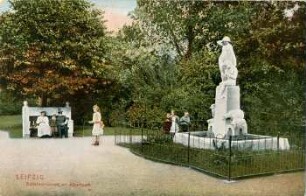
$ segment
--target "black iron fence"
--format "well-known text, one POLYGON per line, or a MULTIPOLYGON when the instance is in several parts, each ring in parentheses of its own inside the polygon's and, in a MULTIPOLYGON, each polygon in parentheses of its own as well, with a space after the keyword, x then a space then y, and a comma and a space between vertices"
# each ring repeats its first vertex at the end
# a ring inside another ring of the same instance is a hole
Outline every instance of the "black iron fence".
POLYGON ((294 171, 304 170, 305 162, 305 126, 293 126, 289 127, 284 125, 285 132, 281 132, 282 126, 279 127, 279 132, 275 135, 263 135, 249 134, 244 136, 236 137, 231 136, 226 139, 219 137, 213 137, 202 130, 205 126, 205 122, 193 122, 193 126, 189 127, 189 132, 181 132, 174 134, 166 134, 163 130, 161 124, 154 123, 146 127, 135 127, 124 124, 129 127, 128 131, 123 131, 117 130, 115 134, 115 140, 116 144, 128 147, 134 153, 149 159, 179 165, 185 166, 219 177, 230 180, 246 177, 271 174, 294 171))

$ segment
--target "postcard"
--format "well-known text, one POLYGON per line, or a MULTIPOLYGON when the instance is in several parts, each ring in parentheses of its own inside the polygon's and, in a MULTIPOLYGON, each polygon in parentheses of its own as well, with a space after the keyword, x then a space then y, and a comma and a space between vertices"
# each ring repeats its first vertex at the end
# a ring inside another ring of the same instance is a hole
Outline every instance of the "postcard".
POLYGON ((253 195, 272 196, 305 195, 305 72, 305 1, 248 1, 142 0, 0 0, 0 196, 65 195, 105 195, 200 196, 231 195, 246 196, 253 195))

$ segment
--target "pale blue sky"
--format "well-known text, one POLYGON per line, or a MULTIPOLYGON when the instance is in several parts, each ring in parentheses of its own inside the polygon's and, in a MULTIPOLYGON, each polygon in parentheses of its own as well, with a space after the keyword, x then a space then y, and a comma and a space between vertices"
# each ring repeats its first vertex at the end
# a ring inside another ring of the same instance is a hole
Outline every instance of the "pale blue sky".
MULTIPOLYGON (((88 0, 93 3, 98 7, 101 7, 107 9, 113 9, 114 11, 122 13, 122 14, 126 14, 131 11, 136 7, 136 0, 88 0)), ((9 5, 8 0, 0 0, 0 12, 3 12, 9 9, 9 5)))
MULTIPOLYGON (((131 19, 127 16, 129 12, 133 11, 136 6, 137 5, 136 0, 87 0, 92 3, 99 9, 105 10, 104 15, 105 23, 108 30, 114 32, 118 31, 122 26, 126 24, 126 25, 131 24, 131 19)), ((0 14, 5 11, 9 10, 10 9, 10 5, 8 1, 9 0, 0 0, 0 14)))
POLYGON ((123 13, 124 14, 128 14, 128 12, 132 11, 136 6, 136 0, 90 0, 90 2, 94 3, 96 6, 108 9, 112 9, 117 12, 123 13))
POLYGON ((0 12, 3 12, 9 9, 9 4, 7 0, 0 0, 0 12))

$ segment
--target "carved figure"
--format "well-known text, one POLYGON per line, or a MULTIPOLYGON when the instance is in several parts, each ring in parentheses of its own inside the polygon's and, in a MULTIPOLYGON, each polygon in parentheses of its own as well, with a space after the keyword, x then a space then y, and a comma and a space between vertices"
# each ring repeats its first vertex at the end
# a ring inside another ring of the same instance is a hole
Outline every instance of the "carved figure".
POLYGON ((223 39, 218 41, 217 43, 222 46, 222 51, 220 56, 219 57, 218 62, 221 75, 222 82, 224 82, 229 79, 233 79, 236 80, 238 72, 235 69, 237 64, 235 54, 233 48, 231 44, 231 41, 229 37, 225 36, 223 39))
POLYGON ((243 135, 247 133, 247 124, 245 119, 244 118, 244 113, 243 111, 239 109, 240 110, 232 110, 225 114, 224 117, 228 122, 226 127, 227 131, 228 131, 227 136, 232 135, 243 135))

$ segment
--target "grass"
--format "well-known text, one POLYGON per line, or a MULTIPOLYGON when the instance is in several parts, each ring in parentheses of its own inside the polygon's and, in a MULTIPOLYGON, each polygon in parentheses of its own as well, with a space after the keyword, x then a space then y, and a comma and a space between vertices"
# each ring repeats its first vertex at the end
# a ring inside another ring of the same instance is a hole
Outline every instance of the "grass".
MULTIPOLYGON (((22 138, 22 119, 21 115, 6 115, 4 116, 0 116, 0 130, 4 131, 8 131, 11 138, 22 138)), ((115 135, 116 133, 125 134, 140 135, 142 130, 138 129, 134 129, 132 130, 128 128, 120 127, 105 127, 104 130, 104 135, 115 135)), ((92 128, 92 126, 77 126, 77 124, 74 128, 74 136, 77 137, 84 137, 91 136, 92 128)))
POLYGON ((6 115, 4 116, 0 116, 0 130, 7 131, 8 131, 11 138, 21 138, 22 136, 22 119, 21 115, 6 115))
POLYGON ((189 148, 180 144, 173 143, 168 136, 163 138, 158 135, 157 139, 150 138, 142 143, 122 144, 122 145, 130 148, 132 152, 149 159, 180 165, 191 167, 207 173, 227 179, 229 175, 229 171, 232 179, 260 175, 264 175, 284 172, 302 170, 304 169, 305 161, 305 151, 301 149, 297 149, 286 151, 242 151, 234 150, 230 158, 228 150, 212 150, 189 148), (189 153, 189 159, 187 158, 189 153), (229 163, 230 165, 230 171, 229 168, 229 163))
POLYGON ((21 126, 22 119, 21 115, 3 115, 5 116, 0 116, 0 128, 6 128, 18 126, 21 126))

